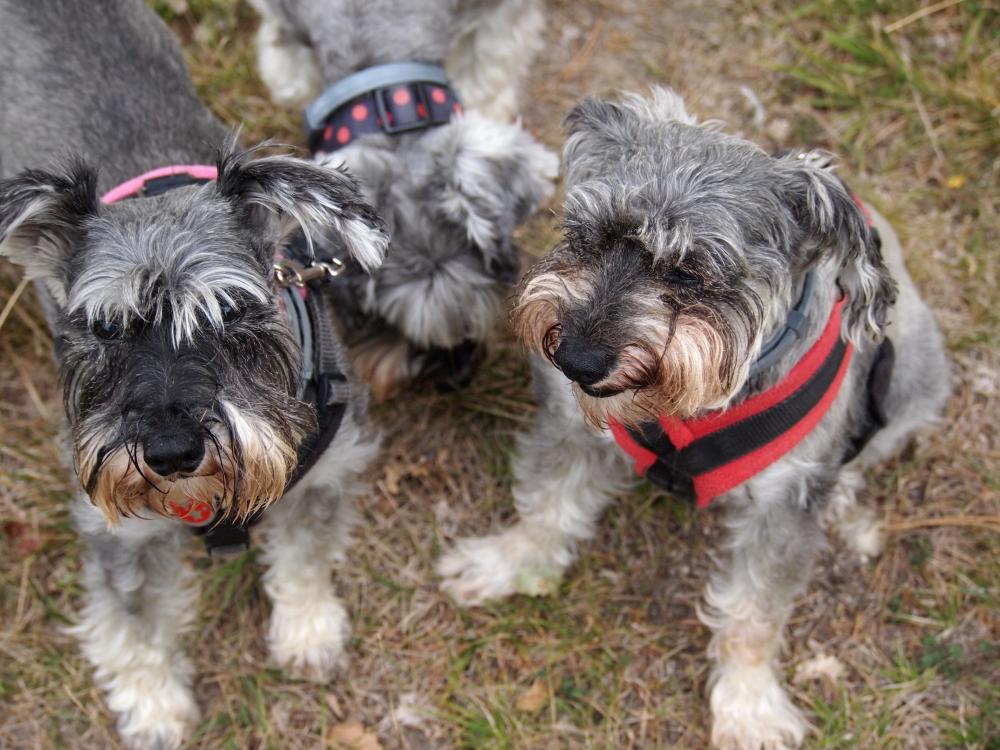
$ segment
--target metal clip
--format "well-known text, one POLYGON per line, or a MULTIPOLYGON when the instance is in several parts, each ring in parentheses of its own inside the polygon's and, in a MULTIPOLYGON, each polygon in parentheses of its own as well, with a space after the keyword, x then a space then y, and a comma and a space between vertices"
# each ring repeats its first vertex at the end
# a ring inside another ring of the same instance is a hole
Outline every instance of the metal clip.
POLYGON ((325 277, 334 278, 340 275, 346 268, 345 263, 336 257, 328 261, 315 261, 306 266, 287 258, 282 258, 272 265, 278 285, 285 288, 294 286, 300 289, 310 282, 325 277))

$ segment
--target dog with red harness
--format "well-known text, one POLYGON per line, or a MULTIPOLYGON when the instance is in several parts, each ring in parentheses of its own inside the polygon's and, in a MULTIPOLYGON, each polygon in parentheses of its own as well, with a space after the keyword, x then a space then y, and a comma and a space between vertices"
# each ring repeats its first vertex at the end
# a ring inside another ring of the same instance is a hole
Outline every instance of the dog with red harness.
POLYGON ((863 469, 896 451, 917 429, 935 421, 948 394, 948 367, 940 331, 903 266, 900 242, 884 218, 855 199, 821 155, 809 152, 774 155, 690 117, 676 92, 656 88, 650 97, 628 96, 619 102, 587 99, 570 113, 564 159, 567 191, 564 241, 523 278, 512 315, 516 332, 531 350, 539 409, 533 430, 521 437, 514 463, 517 524, 490 536, 460 540, 437 565, 445 590, 464 606, 514 594, 551 593, 612 498, 625 492, 636 472, 676 496, 725 515, 719 567, 710 579, 700 617, 713 633, 708 654, 715 663, 709 685, 712 746, 721 750, 776 750, 800 746, 808 726, 777 680, 774 665, 786 619, 805 585, 826 525, 834 526, 849 547, 864 557, 879 554, 883 536, 874 512, 857 501, 863 469))

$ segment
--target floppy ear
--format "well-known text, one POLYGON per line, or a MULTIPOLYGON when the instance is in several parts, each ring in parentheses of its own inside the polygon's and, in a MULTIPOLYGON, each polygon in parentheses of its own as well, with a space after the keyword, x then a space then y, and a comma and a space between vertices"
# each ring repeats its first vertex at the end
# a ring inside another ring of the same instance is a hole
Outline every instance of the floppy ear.
POLYGON ((96 173, 82 162, 74 160, 63 175, 28 169, 12 179, 0 181, 0 253, 25 268, 28 278, 42 280, 60 307, 66 303, 70 261, 82 238, 83 220, 97 212, 96 173))
POLYGON ((796 222, 805 236, 802 243, 804 267, 809 268, 831 257, 840 266, 838 280, 848 297, 846 309, 849 336, 856 341, 865 333, 875 337, 880 336, 889 308, 895 303, 897 287, 883 261, 880 246, 861 206, 839 178, 830 171, 828 156, 817 152, 786 156, 779 159, 785 173, 786 198, 796 222))
POLYGON ((445 183, 435 190, 439 201, 439 209, 445 218, 464 227, 469 239, 479 247, 488 262, 495 260, 502 252, 513 230, 522 222, 552 193, 554 180, 558 171, 558 157, 533 139, 519 124, 505 124, 469 113, 455 118, 450 124, 431 136, 437 139, 430 142, 435 171, 445 183))
POLYGON ((240 152, 228 148, 219 156, 217 188, 221 195, 247 209, 247 217, 260 223, 260 230, 271 235, 274 242, 279 242, 300 227, 311 247, 313 237, 323 236, 332 229, 338 233, 351 255, 367 270, 375 269, 383 260, 389 241, 380 218, 362 197, 357 183, 344 169, 332 168, 289 156, 269 156, 253 159, 254 149, 240 152), (267 209, 262 218, 254 208, 267 209))

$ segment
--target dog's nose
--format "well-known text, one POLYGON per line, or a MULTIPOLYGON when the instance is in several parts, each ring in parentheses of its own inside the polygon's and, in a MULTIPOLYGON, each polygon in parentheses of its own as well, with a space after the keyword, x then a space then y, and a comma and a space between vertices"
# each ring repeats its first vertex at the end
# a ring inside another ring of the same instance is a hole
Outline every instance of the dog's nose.
POLYGON ((204 442, 201 436, 194 432, 174 431, 172 432, 153 435, 143 440, 143 458, 146 465, 160 476, 168 476, 177 472, 189 473, 195 471, 201 463, 204 455, 204 442))
POLYGON ((568 378, 582 385, 592 385, 604 379, 610 372, 614 366, 617 358, 615 352, 594 346, 579 338, 573 337, 564 337, 561 342, 553 357, 554 362, 568 378))

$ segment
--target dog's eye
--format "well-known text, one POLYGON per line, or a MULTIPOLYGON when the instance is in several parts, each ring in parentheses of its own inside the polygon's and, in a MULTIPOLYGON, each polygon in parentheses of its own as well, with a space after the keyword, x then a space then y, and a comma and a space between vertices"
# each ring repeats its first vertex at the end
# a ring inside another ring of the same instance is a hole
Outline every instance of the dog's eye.
POLYGON ((123 326, 111 320, 102 319, 94 322, 91 327, 92 331, 97 338, 107 341, 112 341, 121 338, 124 331, 123 326))
POLYGON ((700 284, 700 280, 697 276, 678 267, 673 267, 668 273, 668 281, 679 286, 690 287, 696 286, 700 284))
POLYGON ((220 300, 219 305, 223 323, 227 325, 238 321, 242 316, 242 311, 234 305, 229 302, 224 300, 220 300))

